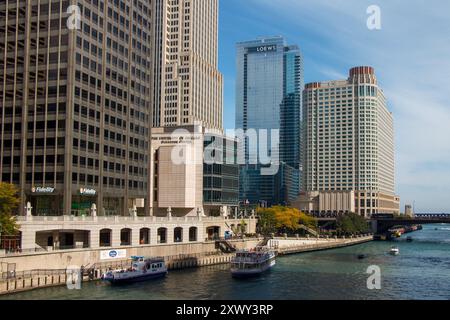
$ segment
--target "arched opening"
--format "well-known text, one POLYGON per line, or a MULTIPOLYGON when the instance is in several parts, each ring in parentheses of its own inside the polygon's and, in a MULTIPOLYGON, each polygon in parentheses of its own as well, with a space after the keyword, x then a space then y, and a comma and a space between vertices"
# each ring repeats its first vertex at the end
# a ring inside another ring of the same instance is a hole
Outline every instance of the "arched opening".
POLYGON ((167 228, 159 228, 157 233, 158 235, 158 244, 163 244, 167 243, 167 228))
POLYGON ((127 228, 121 230, 120 238, 121 240, 121 246, 130 246, 131 244, 132 234, 132 230, 127 228))
POLYGON ((218 226, 211 226, 206 229, 207 235, 207 240, 219 240, 220 238, 220 227, 218 226))
POLYGON ((194 242, 198 241, 197 239, 198 235, 197 234, 197 229, 198 231, 197 227, 191 227, 189 230, 189 240, 190 242, 194 242))
POLYGON ((112 230, 110 229, 104 229, 100 231, 100 244, 99 242, 100 247, 111 247, 112 243, 112 230))
POLYGON ((183 228, 179 227, 178 227, 174 229, 174 241, 175 243, 179 243, 183 242, 183 228))
POLYGON ((140 231, 140 245, 146 245, 150 244, 150 229, 146 228, 142 228, 140 231))

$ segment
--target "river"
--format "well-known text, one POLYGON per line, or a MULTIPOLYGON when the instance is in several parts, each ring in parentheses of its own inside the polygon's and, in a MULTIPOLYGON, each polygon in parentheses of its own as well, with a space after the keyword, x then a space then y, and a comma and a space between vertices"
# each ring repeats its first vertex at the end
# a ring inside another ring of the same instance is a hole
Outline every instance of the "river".
POLYGON ((400 256, 392 256, 387 254, 393 242, 373 242, 346 248, 283 257, 277 258, 277 265, 269 272, 258 278, 247 280, 232 280, 227 266, 219 266, 170 272, 166 279, 118 287, 99 282, 83 284, 82 290, 69 290, 63 287, 41 289, 2 297, 0 299, 90 299, 101 300, 106 299, 123 300, 127 299, 148 300, 178 300, 185 299, 194 300, 211 299, 226 300, 231 299, 235 300, 268 299, 282 300, 365 299, 369 300, 386 299, 429 299, 450 300, 450 225, 427 225, 423 230, 410 234, 415 241, 408 243, 405 236, 394 243, 400 248, 400 256), (367 268, 373 265, 380 266, 382 275, 381 290, 368 290, 367 285, 367 268), (358 261, 358 254, 366 254, 366 259, 358 261))

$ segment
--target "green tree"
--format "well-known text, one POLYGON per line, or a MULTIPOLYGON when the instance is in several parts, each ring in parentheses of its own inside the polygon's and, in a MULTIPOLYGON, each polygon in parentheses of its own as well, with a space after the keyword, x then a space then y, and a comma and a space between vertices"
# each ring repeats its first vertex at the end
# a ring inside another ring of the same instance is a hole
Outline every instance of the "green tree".
POLYGON ((361 216, 354 213, 351 213, 346 215, 342 216, 337 219, 337 232, 340 234, 352 234, 365 233, 369 232, 369 227, 367 222, 365 218, 361 216))
POLYGON ((317 222, 314 218, 307 215, 294 208, 279 206, 275 206, 270 208, 260 208, 256 211, 259 219, 258 224, 259 232, 263 234, 268 234, 276 232, 295 232, 299 230, 302 224, 312 229, 317 230, 317 222))
POLYGON ((277 223, 274 210, 271 208, 258 208, 257 210, 258 224, 258 230, 261 234, 268 235, 272 233, 276 232, 276 225, 277 223))
POLYGON ((318 224, 317 220, 313 217, 301 212, 300 215, 301 215, 300 222, 303 225, 311 229, 316 230, 318 229, 318 224))
POLYGON ((20 199, 18 196, 18 189, 14 185, 0 182, 0 227, 2 235, 13 235, 17 234, 18 230, 16 219, 12 216, 12 212, 18 207, 20 203, 20 199))

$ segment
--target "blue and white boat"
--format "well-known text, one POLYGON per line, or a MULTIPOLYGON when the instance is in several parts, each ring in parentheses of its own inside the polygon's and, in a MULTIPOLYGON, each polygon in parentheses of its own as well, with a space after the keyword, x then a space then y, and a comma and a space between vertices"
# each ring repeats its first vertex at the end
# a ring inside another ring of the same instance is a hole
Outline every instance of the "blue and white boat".
POLYGON ((257 276, 272 268, 276 263, 276 252, 266 247, 258 247, 252 250, 246 250, 238 251, 234 257, 231 262, 231 273, 233 277, 242 278, 257 276))
POLYGON ((119 284, 137 282, 163 277, 167 275, 168 271, 163 258, 147 258, 140 256, 133 256, 132 259, 131 267, 128 269, 109 271, 102 275, 102 280, 109 282, 112 284, 119 284))

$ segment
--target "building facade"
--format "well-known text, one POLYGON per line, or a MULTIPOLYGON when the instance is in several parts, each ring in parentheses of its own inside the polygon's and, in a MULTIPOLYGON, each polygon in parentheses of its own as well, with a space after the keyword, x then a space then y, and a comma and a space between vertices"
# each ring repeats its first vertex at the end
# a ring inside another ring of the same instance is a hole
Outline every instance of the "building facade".
POLYGON ((200 215, 213 216, 236 216, 239 200, 238 196, 239 176, 239 167, 237 163, 237 143, 236 139, 224 136, 219 131, 207 129, 201 126, 185 126, 174 128, 156 128, 152 129, 153 177, 153 204, 152 208, 154 216, 167 216, 169 209, 172 216, 196 216, 200 215))
POLYGON ((218 0, 153 0, 154 5, 153 16, 154 21, 153 28, 154 35, 153 39, 154 49, 153 65, 154 75, 154 86, 153 91, 155 98, 153 108, 153 127, 172 127, 199 124, 209 128, 221 130, 223 125, 223 82, 222 75, 218 70, 218 0))
POLYGON ((297 200, 293 204, 293 206, 303 212, 316 216, 333 217, 344 214, 352 213, 356 212, 355 191, 316 191, 314 192, 301 192, 297 200))
POLYGON ((298 195, 300 183, 301 109, 303 84, 303 65, 302 54, 297 46, 287 46, 283 37, 273 37, 238 43, 237 48, 236 118, 236 129, 242 130, 247 134, 242 143, 242 151, 245 155, 245 165, 241 166, 240 196, 241 200, 252 204, 263 203, 269 205, 290 203, 298 195), (276 163, 279 167, 276 173, 267 175, 262 173, 262 168, 270 164, 262 160, 262 154, 267 155, 271 158, 271 164, 276 163), (267 141, 252 142, 248 137, 254 132, 261 139, 261 134, 265 129, 267 133, 267 141))
POLYGON ((150 102, 151 8, 148 1, 32 1, 1 2, 0 7, 0 52, 1 138, 2 142, 0 163, 1 181, 14 183, 20 187, 23 209, 29 201, 36 215, 61 215, 65 214, 82 215, 88 212, 94 202, 98 206, 100 215, 122 215, 135 205, 143 208, 147 196, 148 172, 150 102))
MULTIPOLYGON (((169 144, 162 140, 152 145, 152 124, 171 127, 199 122, 212 129, 217 140, 228 141, 221 135, 222 123, 222 77, 217 70, 217 0, 117 0, 113 1, 41 0, 0 1, 0 181, 16 184, 19 188, 22 203, 17 213, 21 234, 21 249, 34 250, 88 248, 198 242, 218 236, 239 223, 227 218, 233 205, 237 208, 237 167, 225 165, 211 168, 203 165, 204 134, 195 153, 200 162, 186 166, 175 166, 169 144), (217 218, 206 217, 213 212, 220 212, 217 218)), ((237 141, 232 140, 231 146, 220 149, 227 155, 237 141)), ((254 218, 248 232, 255 232, 254 218)))
POLYGON ((348 80, 342 80, 307 84, 303 96, 303 109, 304 142, 305 148, 303 186, 304 190, 309 192, 320 191, 355 191, 355 211, 360 214, 366 216, 377 213, 399 213, 399 199, 395 194, 394 130, 393 117, 387 108, 385 96, 378 84, 374 69, 370 67, 357 67, 350 70, 350 74, 348 80))

